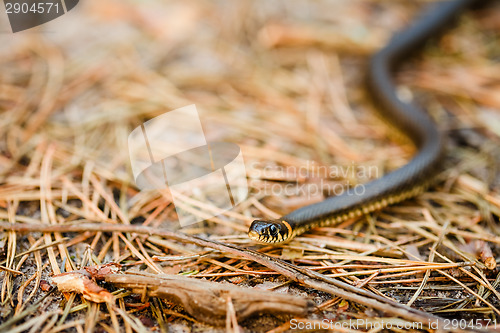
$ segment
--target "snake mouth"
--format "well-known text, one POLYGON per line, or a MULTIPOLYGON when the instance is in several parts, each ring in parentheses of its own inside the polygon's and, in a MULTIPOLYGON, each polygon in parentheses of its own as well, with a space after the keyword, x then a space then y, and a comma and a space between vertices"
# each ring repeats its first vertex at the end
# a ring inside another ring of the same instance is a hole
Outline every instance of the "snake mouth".
POLYGON ((253 230, 250 230, 248 233, 248 237, 252 240, 258 243, 267 245, 279 243, 265 235, 262 235, 257 232, 253 230))
POLYGON ((260 241, 261 236, 260 238, 259 232, 258 234, 256 231, 253 230, 250 230, 248 233, 249 238, 255 241, 260 241))

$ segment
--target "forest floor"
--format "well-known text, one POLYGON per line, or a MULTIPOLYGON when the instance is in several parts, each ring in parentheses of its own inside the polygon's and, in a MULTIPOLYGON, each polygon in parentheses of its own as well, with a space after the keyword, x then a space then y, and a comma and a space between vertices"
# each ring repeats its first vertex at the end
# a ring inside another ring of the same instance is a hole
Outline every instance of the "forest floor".
POLYGON ((408 163, 415 151, 411 143, 399 140, 379 117, 367 94, 364 82, 368 58, 394 34, 410 23, 428 2, 366 0, 320 1, 149 2, 87 0, 52 23, 14 35, 2 21, 0 55, 0 226, 0 331, 61 332, 165 331, 182 332, 280 332, 322 323, 346 323, 356 319, 365 324, 347 327, 342 331, 377 331, 382 323, 420 330, 412 318, 443 318, 450 329, 495 327, 500 318, 500 171, 500 7, 465 12, 454 26, 396 72, 399 95, 425 108, 446 135, 446 154, 437 183, 416 198, 334 226, 314 229, 287 244, 276 246, 255 245, 245 233, 255 218, 276 218, 293 210, 366 183, 408 163), (127 139, 130 132, 151 118, 192 103, 198 107, 207 141, 229 141, 240 146, 245 162, 249 196, 232 210, 222 212, 196 198, 186 198, 182 203, 204 222, 181 228, 169 190, 141 191, 136 187, 130 165, 127 139), (362 301, 350 286, 363 291, 362 301), (394 304, 411 305, 414 313, 394 304))

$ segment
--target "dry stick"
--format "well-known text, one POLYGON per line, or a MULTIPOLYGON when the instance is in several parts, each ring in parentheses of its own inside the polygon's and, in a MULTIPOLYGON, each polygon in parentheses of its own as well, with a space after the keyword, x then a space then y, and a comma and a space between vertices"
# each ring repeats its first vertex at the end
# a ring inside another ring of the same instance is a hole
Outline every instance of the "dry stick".
MULTIPOLYGON (((91 231, 135 233, 161 236, 183 242, 193 243, 199 246, 207 247, 235 255, 254 261, 278 272, 292 280, 312 288, 326 292, 391 315, 400 317, 411 322, 420 322, 425 325, 439 321, 439 327, 444 327, 444 324, 439 317, 420 311, 386 298, 337 280, 330 278, 311 270, 297 266, 255 251, 196 237, 145 226, 99 223, 88 223, 57 225, 19 223, 13 224, 5 222, 0 222, 0 229, 19 232, 78 232, 91 231)), ((455 329, 451 331, 464 332, 464 330, 455 329)))
POLYGON ((300 297, 249 288, 243 288, 230 284, 199 280, 184 276, 146 273, 133 273, 125 272, 128 274, 105 274, 104 280, 116 287, 129 289, 134 293, 141 293, 145 296, 157 297, 177 300, 190 315, 199 320, 216 326, 224 324, 229 319, 234 329, 238 327, 237 321, 241 321, 257 313, 278 313, 303 316, 312 311, 314 304, 310 298, 300 297))
POLYGON ((20 275, 24 275, 24 273, 20 271, 13 269, 3 266, 0 265, 0 271, 3 270, 9 272, 13 274, 20 275))

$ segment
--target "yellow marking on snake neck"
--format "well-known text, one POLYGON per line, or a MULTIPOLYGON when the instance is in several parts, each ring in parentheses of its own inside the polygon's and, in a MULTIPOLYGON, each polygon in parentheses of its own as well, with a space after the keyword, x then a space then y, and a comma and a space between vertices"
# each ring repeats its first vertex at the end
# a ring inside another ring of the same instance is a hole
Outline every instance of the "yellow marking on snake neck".
POLYGON ((281 220, 282 223, 285 224, 286 228, 287 226, 288 233, 288 237, 291 237, 293 233, 293 230, 290 224, 286 221, 285 220, 281 220))

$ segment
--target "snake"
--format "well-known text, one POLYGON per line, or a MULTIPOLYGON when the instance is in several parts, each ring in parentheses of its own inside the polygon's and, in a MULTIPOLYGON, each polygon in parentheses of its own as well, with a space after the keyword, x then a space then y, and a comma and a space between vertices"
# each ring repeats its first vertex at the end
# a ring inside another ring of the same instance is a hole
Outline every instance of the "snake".
POLYGON ((434 3, 408 27, 393 36, 388 43, 373 55, 369 60, 366 77, 367 89, 383 118, 413 142, 416 148, 416 152, 409 162, 400 168, 390 172, 381 177, 363 185, 363 191, 345 191, 336 196, 328 197, 323 201, 302 207, 276 219, 259 219, 252 222, 249 228, 248 237, 255 242, 267 244, 280 244, 290 242, 294 237, 314 228, 336 225, 352 218, 363 216, 416 196, 427 190, 437 177, 444 155, 444 136, 429 115, 419 106, 412 102, 404 101, 398 97, 397 90, 392 75, 403 62, 423 48, 427 42, 451 24, 461 12, 479 0, 454 0, 434 3))

